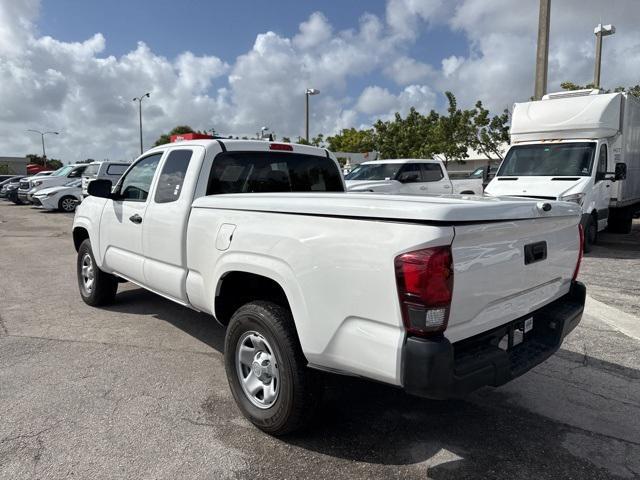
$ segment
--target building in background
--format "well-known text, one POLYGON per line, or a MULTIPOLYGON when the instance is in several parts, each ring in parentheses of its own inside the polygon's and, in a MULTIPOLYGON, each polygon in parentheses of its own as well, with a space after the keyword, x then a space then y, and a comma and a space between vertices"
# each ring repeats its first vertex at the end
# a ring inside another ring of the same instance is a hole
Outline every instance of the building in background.
POLYGON ((0 157, 0 174, 10 175, 11 174, 16 175, 27 174, 27 157, 0 157))

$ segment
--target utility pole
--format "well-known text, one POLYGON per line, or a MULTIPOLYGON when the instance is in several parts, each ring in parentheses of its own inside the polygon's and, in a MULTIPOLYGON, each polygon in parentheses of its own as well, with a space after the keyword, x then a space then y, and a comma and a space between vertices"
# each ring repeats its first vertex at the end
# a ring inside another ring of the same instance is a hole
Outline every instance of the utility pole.
POLYGON ((31 129, 30 129, 26 131, 33 132, 41 135, 42 148, 43 156, 43 165, 46 169, 46 154, 44 136, 48 134, 52 134, 59 135, 59 132, 52 131, 48 131, 42 132, 37 130, 31 129))
POLYGON ((319 90, 312 88, 308 88, 305 92, 305 138, 308 143, 309 141, 309 96, 319 94, 320 92, 319 90))
POLYGON ((136 100, 139 104, 139 130, 140 150, 140 154, 144 153, 143 152, 143 144, 142 123, 142 112, 141 107, 142 101, 145 97, 149 98, 151 94, 147 92, 143 95, 141 97, 137 97, 133 98, 134 103, 136 100))
POLYGON ((549 39, 550 19, 550 14, 551 0, 540 0, 538 33, 535 81, 534 100, 540 100, 546 94, 547 86, 548 64, 549 39))
POLYGON ((615 34, 615 27, 612 25, 604 25, 600 24, 594 29, 594 33, 596 37, 595 52, 594 86, 594 88, 600 88, 601 74, 601 66, 602 44, 602 37, 615 34))

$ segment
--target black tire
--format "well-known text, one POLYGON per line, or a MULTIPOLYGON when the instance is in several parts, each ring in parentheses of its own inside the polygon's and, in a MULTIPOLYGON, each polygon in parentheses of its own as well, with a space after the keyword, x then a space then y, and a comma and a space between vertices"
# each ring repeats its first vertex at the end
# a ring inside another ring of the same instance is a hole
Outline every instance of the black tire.
POLYGON ((77 277, 81 297, 86 304, 96 307, 112 303, 116 295, 118 283, 116 277, 101 270, 97 267, 89 239, 85 239, 80 246, 77 256, 77 277), (84 276, 89 272, 82 269, 88 264, 91 264, 93 281, 89 287, 84 276))
POLYGON ((70 213, 74 212, 78 203, 76 198, 72 196, 64 196, 59 200, 58 209, 63 212, 70 213))
POLYGON ((598 232, 597 221, 596 217, 590 215, 587 220, 584 227, 584 243, 583 248, 585 253, 591 252, 593 245, 597 243, 598 232))
POLYGON ((238 406, 247 419, 264 432, 276 436, 287 434, 303 427, 310 421, 318 405, 322 391, 319 375, 306 367, 307 363, 300 346, 291 314, 288 310, 276 304, 265 301, 254 301, 241 306, 231 318, 225 338, 225 368, 231 391, 238 406), (274 351, 278 374, 279 390, 273 404, 260 408, 254 405, 242 387, 236 353, 240 343, 250 332, 256 332, 266 340, 268 346, 274 351))
POLYGON ((610 216, 608 220, 608 231, 612 233, 623 234, 627 234, 631 232, 633 223, 633 213, 632 209, 628 208, 622 208, 610 211, 610 216))

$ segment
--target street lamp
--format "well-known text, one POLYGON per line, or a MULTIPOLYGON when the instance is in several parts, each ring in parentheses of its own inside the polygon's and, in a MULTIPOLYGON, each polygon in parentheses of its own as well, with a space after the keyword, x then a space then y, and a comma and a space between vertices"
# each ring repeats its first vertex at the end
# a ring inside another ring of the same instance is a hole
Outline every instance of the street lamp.
POLYGON ((320 93, 319 89, 309 88, 305 92, 305 138, 308 143, 309 141, 309 95, 316 95, 320 93))
POLYGON ((31 129, 30 129, 26 131, 33 132, 41 135, 42 146, 43 158, 44 167, 46 168, 46 156, 45 145, 44 136, 48 134, 52 134, 59 135, 59 132, 51 131, 42 132, 37 130, 31 129))
POLYGON ((606 25, 598 24, 598 26, 594 28, 594 33, 596 37, 596 45, 594 79, 594 88, 600 88, 601 68, 602 41, 602 37, 611 35, 615 34, 616 30, 614 26, 610 24, 606 25))
POLYGON ((142 113, 141 106, 142 100, 146 97, 150 97, 150 93, 148 92, 141 96, 142 97, 137 97, 133 98, 134 103, 136 100, 139 104, 139 124, 140 146, 140 152, 142 155, 143 151, 143 146, 142 125, 142 113))

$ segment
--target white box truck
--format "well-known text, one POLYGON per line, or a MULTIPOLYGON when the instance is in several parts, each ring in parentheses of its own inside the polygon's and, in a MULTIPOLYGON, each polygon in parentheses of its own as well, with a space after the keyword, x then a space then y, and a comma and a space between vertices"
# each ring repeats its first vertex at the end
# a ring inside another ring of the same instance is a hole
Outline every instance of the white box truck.
POLYGON ((598 232, 606 228, 617 233, 627 233, 631 230, 633 215, 640 207, 640 100, 626 93, 603 93, 596 89, 553 93, 544 96, 542 100, 515 104, 511 124, 511 145, 495 177, 484 191, 490 196, 523 196, 544 199, 555 199, 575 202, 582 206, 583 213, 582 222, 585 232, 585 251, 597 240, 598 232))

